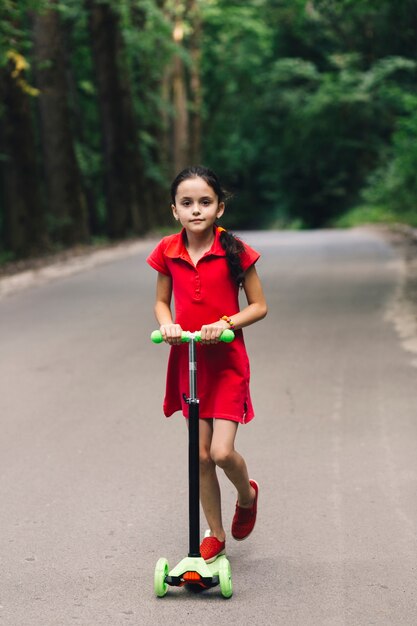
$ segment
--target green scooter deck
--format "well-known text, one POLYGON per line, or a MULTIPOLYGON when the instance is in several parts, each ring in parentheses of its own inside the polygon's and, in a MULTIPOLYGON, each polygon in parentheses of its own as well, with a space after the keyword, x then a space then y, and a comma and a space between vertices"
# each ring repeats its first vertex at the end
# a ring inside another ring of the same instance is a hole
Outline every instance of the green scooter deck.
POLYGON ((167 560, 163 558, 159 559, 155 571, 154 588, 157 596, 162 597, 166 594, 169 586, 197 585, 204 589, 210 588, 219 584, 222 595, 226 598, 231 598, 233 591, 231 577, 231 569, 229 561, 225 555, 221 555, 216 560, 211 563, 207 563, 202 557, 186 557, 170 571, 167 560))

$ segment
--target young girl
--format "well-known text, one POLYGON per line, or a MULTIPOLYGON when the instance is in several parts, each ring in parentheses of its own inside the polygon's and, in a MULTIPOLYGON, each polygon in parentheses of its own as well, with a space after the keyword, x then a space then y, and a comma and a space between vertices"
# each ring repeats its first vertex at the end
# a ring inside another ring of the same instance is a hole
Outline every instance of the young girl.
POLYGON ((188 406, 184 399, 188 394, 188 349, 186 344, 181 344, 181 334, 184 330, 201 331, 201 343, 197 344, 198 356, 198 392, 200 400, 200 492, 202 506, 210 529, 210 535, 204 538, 200 547, 201 556, 209 563, 225 552, 225 532, 222 521, 220 489, 215 466, 222 468, 237 490, 237 503, 231 531, 235 540, 244 540, 252 531, 256 521, 259 486, 255 481, 249 479, 246 463, 234 446, 238 425, 249 422, 254 417, 249 388, 249 363, 241 329, 265 317, 267 306, 255 266, 260 254, 216 224, 225 211, 225 195, 215 173, 204 167, 190 167, 178 174, 171 187, 172 209, 174 217, 183 227, 181 233, 164 237, 146 261, 158 272, 155 312, 164 340, 172 346, 169 357, 164 412, 167 417, 182 409, 184 416, 188 417, 188 406), (235 340, 227 345, 219 342, 220 334, 229 327, 235 331, 235 340), (248 305, 239 311, 238 288, 243 287, 248 305), (175 321, 172 316, 171 303, 172 293, 175 301, 175 321))

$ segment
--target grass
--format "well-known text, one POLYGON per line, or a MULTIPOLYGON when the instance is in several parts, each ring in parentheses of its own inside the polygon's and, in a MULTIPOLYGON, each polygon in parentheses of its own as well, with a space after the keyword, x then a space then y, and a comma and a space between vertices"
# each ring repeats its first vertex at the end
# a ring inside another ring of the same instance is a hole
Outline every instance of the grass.
POLYGON ((366 205, 361 205, 353 208, 333 221, 331 225, 340 228, 348 228, 368 224, 384 224, 388 225, 401 224, 405 224, 413 227, 417 227, 417 205, 416 211, 400 213, 396 211, 395 212, 385 207, 366 205))

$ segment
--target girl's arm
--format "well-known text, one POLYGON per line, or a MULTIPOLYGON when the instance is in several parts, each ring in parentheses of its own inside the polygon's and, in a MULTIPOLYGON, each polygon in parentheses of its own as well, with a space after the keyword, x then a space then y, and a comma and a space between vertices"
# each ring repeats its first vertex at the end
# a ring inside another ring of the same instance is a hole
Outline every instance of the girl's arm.
POLYGON ((267 306, 261 282, 257 273, 255 265, 252 265, 245 274, 245 280, 243 285, 248 305, 239 312, 231 316, 231 321, 236 329, 242 328, 254 323, 264 318, 267 314, 267 306))
POLYGON ((181 336, 182 330, 181 326, 173 322, 171 309, 172 287, 172 280, 170 276, 158 272, 156 292, 156 301, 154 309, 156 318, 160 326, 160 330, 164 341, 170 344, 177 344, 181 343, 181 336))
MULTIPOLYGON (((263 292, 262 285, 256 270, 255 265, 252 265, 245 274, 245 280, 243 286, 248 303, 246 307, 237 313, 230 316, 232 322, 235 329, 240 329, 250 325, 264 318, 267 313, 267 304, 263 292)), ((219 320, 213 323, 201 327, 202 342, 217 343, 217 342, 222 331, 231 326, 224 320, 219 320)), ((229 316, 229 312, 225 311, 224 314, 229 316)))

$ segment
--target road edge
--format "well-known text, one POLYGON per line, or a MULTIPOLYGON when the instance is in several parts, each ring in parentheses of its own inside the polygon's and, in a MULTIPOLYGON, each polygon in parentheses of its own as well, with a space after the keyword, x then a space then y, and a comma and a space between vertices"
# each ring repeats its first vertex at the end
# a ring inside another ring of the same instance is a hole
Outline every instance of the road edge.
POLYGON ((101 247, 86 246, 73 248, 57 254, 25 261, 23 270, 18 269, 0 277, 0 300, 8 296, 29 288, 43 285, 49 282, 91 269, 100 265, 137 254, 150 246, 157 238, 147 238, 143 239, 137 239, 101 247))
POLYGON ((397 253, 403 264, 403 269, 398 287, 394 297, 387 311, 386 317, 393 325, 399 337, 403 349, 413 355, 412 365, 417 368, 417 229, 404 225, 370 228, 382 237, 397 253))

